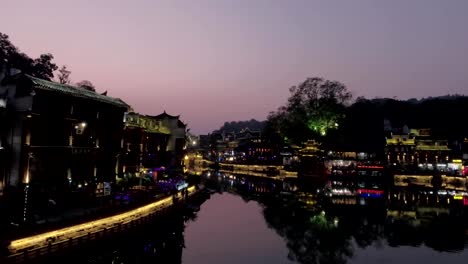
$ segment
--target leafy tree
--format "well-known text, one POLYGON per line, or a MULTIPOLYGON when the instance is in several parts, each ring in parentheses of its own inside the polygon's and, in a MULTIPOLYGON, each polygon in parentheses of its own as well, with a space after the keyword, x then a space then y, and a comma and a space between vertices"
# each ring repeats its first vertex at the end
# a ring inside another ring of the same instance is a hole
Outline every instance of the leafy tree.
POLYGON ((16 47, 10 42, 9 37, 9 36, 0 32, 0 65, 2 66, 8 62, 8 60, 12 54, 14 54, 18 53, 18 51, 16 47))
POLYGON ((95 87, 91 82, 87 80, 82 80, 84 81, 81 81, 75 84, 77 85, 77 86, 87 90, 95 92, 96 91, 95 87))
POLYGON ((70 77, 71 71, 66 68, 68 67, 64 65, 58 70, 59 72, 59 73, 57 77, 59 82, 59 83, 64 84, 70 84, 71 82, 70 77))
POLYGON ((292 142, 301 143, 308 139, 312 139, 327 135, 329 131, 337 129, 341 121, 345 115, 346 106, 350 101, 352 97, 346 86, 336 81, 331 81, 316 77, 306 79, 306 80, 298 85, 290 88, 290 96, 286 105, 279 108, 276 112, 272 112, 267 119, 267 126, 276 131, 286 139, 290 139, 292 142))
POLYGON ((5 67, 6 65, 7 69, 14 68, 15 68, 22 71, 22 72, 31 74, 33 71, 34 60, 32 59, 27 55, 21 52, 14 52, 16 53, 11 53, 6 59, 5 67))
POLYGON ((221 131, 238 133, 242 130, 247 128, 251 130, 263 130, 263 129, 265 125, 265 121, 258 121, 255 119, 249 119, 251 120, 243 121, 237 121, 225 122, 224 125, 218 130, 214 132, 223 132, 221 131))
POLYGON ((51 62, 54 57, 50 54, 42 54, 38 59, 32 59, 27 55, 19 51, 19 49, 12 44, 9 39, 8 35, 0 33, 0 65, 9 68, 16 68, 24 72, 32 75, 38 77, 50 80, 53 76, 53 71, 57 69, 57 66, 51 62))
POLYGON ((28 73, 36 77, 48 80, 52 80, 54 76, 54 70, 55 72, 58 68, 56 64, 52 63, 53 58, 54 58, 52 54, 48 53, 44 54, 43 54, 38 58, 34 59, 32 69, 32 71, 28 73))
POLYGON ((273 145, 280 146, 287 140, 287 137, 283 137, 283 131, 287 125, 287 114, 284 108, 279 108, 277 112, 270 112, 265 125, 263 132, 263 137, 268 143, 273 145))
POLYGON ((24 73, 43 79, 50 80, 54 77, 53 72, 58 69, 57 65, 52 62, 53 58, 54 58, 52 54, 48 53, 40 55, 39 58, 33 59, 24 53, 20 52, 20 50, 10 42, 8 35, 0 33, 0 66, 6 66, 6 68, 15 68, 20 70, 24 73))
POLYGON ((344 116, 345 105, 351 98, 351 94, 349 93, 344 85, 336 81, 331 81, 320 78, 309 78, 299 86, 290 88, 291 95, 288 107, 290 111, 297 111, 304 114, 306 118, 306 123, 309 128, 310 129, 323 135, 330 129, 336 128, 340 119, 344 116))

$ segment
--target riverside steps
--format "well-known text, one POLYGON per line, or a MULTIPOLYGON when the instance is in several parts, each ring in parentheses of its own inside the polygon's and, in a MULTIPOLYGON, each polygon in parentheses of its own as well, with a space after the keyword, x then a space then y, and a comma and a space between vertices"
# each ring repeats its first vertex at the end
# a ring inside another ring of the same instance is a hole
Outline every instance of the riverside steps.
POLYGON ((186 201, 193 196, 202 190, 204 186, 191 186, 186 189, 182 190, 171 196, 160 199, 156 201, 132 210, 122 213, 84 223, 55 230, 11 241, 8 247, 9 254, 4 259, 0 258, 0 263, 20 263, 32 259, 58 252, 65 249, 69 249, 96 240, 120 233, 151 221, 164 214, 176 205, 186 201))

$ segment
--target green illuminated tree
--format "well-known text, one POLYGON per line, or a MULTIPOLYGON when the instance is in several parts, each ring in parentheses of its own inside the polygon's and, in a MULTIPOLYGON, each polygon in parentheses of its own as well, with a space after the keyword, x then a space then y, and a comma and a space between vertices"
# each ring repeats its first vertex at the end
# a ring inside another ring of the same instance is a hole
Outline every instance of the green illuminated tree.
POLYGON ((346 106, 350 101, 352 97, 345 85, 339 82, 335 81, 326 80, 322 78, 315 77, 308 79, 296 86, 290 88, 290 96, 286 105, 281 107, 275 112, 271 113, 268 118, 268 122, 267 126, 271 127, 284 137, 296 143, 300 143, 308 139, 316 139, 327 135, 329 131, 337 129, 341 120, 344 116, 346 106))

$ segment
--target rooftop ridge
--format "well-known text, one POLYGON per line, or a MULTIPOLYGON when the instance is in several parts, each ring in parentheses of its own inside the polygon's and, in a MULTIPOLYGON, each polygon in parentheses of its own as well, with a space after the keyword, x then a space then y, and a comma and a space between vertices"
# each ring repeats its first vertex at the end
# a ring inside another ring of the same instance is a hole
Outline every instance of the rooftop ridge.
POLYGON ((65 84, 61 84, 56 82, 44 80, 27 74, 24 74, 25 77, 32 81, 34 88, 45 90, 54 91, 69 95, 93 100, 111 104, 122 107, 129 108, 131 106, 119 98, 115 98, 105 95, 91 91, 85 89, 80 87, 65 84))
POLYGON ((164 118, 166 117, 170 119, 179 119, 180 117, 180 115, 173 115, 167 114, 165 110, 164 111, 164 112, 158 115, 157 115, 151 117, 158 118, 164 118))

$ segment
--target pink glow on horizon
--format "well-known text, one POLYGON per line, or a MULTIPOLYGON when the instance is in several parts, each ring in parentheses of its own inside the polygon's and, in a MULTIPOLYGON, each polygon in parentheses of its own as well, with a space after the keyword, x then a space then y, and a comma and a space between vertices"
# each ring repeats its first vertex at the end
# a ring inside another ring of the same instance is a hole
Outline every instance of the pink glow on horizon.
POLYGON ((450 93, 468 94, 468 37, 466 33, 468 2, 461 0, 445 1, 419 0, 369 1, 365 0, 347 1, 228 1, 215 0, 185 1, 100 1, 18 0, 2 2, 1 32, 8 34, 14 44, 32 57, 44 52, 52 52, 58 65, 67 65, 72 72, 72 80, 76 82, 85 79, 92 81, 100 93, 108 89, 110 96, 121 98, 133 106, 136 111, 146 114, 157 114, 165 110, 170 114, 179 115, 195 133, 206 133, 220 127, 226 121, 246 120, 252 118, 263 120, 268 114, 286 101, 289 87, 313 75, 344 82, 355 95, 405 98, 435 96, 450 93))

